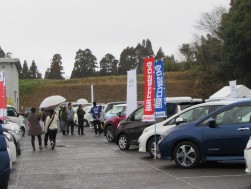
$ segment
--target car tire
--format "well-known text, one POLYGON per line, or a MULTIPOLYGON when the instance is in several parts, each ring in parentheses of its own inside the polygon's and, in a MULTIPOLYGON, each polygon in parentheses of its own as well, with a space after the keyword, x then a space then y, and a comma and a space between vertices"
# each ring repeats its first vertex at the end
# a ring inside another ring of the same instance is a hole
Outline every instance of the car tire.
MULTIPOLYGON (((154 149, 154 139, 155 141, 154 137, 150 139, 147 145, 147 149, 149 154, 150 154, 151 158, 154 158, 155 154, 154 149)), ((156 158, 158 158, 158 160, 161 156, 160 153, 158 149, 158 146, 156 150, 157 154, 156 152, 156 158)), ((157 144, 160 138, 160 136, 156 136, 156 144, 157 144)))
POLYGON ((173 153, 173 157, 177 165, 182 168, 191 168, 195 167, 199 164, 201 157, 199 149, 195 144, 189 141, 185 141, 178 143, 175 147, 173 153))
POLYGON ((108 125, 110 126, 107 126, 105 132, 106 134, 106 138, 108 142, 114 142, 115 135, 114 130, 112 125, 108 125))
POLYGON ((25 127, 23 126, 20 127, 21 132, 21 136, 24 137, 25 133, 25 127))
POLYGON ((130 146, 129 144, 128 137, 127 136, 122 134, 122 135, 119 136, 118 141, 119 148, 122 150, 128 150, 130 146))
POLYGON ((84 118, 83 125, 85 127, 89 127, 89 124, 87 120, 85 119, 84 118))

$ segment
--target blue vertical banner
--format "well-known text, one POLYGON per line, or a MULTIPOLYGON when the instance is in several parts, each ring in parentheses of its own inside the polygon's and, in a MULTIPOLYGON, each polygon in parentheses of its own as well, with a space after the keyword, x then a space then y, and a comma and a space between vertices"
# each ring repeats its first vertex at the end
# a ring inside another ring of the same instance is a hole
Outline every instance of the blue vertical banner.
POLYGON ((157 60, 159 61, 155 61, 154 67, 155 71, 155 116, 156 118, 161 117, 166 117, 166 113, 165 98, 165 92, 164 75, 164 67, 163 60, 157 60))

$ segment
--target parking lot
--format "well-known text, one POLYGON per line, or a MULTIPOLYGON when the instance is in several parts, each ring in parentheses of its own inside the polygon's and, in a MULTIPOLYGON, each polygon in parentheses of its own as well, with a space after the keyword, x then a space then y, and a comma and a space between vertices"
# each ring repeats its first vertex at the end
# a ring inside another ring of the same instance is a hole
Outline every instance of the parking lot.
POLYGON ((211 163, 203 164, 195 169, 181 169, 176 166, 174 162, 163 160, 156 160, 150 159, 147 153, 140 153, 136 147, 132 148, 127 151, 122 151, 113 143, 108 143, 103 135, 95 136, 93 129, 85 128, 85 136, 77 136, 75 127, 75 136, 64 136, 59 132, 57 136, 57 144, 55 150, 45 149, 42 152, 38 151, 33 152, 30 141, 30 137, 24 136, 22 143, 22 154, 18 158, 17 162, 13 165, 13 169, 10 176, 9 189, 19 188, 17 189, 38 188, 103 188, 157 188, 184 189, 201 188, 205 189, 220 188, 247 189, 251 188, 251 175, 245 174, 245 167, 244 163, 211 163))

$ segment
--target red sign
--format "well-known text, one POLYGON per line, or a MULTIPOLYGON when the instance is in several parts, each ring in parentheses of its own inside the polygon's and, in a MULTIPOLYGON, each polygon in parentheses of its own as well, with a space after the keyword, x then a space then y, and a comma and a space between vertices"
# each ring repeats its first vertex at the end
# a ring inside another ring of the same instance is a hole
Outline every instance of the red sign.
POLYGON ((154 118, 154 58, 152 57, 148 57, 144 59, 144 85, 145 89, 144 94, 144 111, 142 121, 152 121, 156 120, 154 118))
POLYGON ((5 114, 7 106, 6 99, 6 87, 4 85, 3 81, 0 81, 0 119, 2 120, 6 120, 6 114, 5 114))

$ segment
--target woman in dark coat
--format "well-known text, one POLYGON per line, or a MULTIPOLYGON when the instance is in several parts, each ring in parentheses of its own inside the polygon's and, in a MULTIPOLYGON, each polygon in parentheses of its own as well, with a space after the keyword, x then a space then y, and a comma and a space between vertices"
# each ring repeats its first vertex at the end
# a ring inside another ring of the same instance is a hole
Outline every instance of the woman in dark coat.
POLYGON ((43 149, 42 146, 41 133, 42 135, 42 129, 39 122, 39 118, 35 113, 36 110, 33 106, 31 109, 31 112, 29 116, 28 117, 28 122, 29 122, 28 124, 29 128, 28 135, 31 136, 31 142, 33 149, 33 151, 36 151, 35 144, 35 136, 39 137, 38 138, 39 145, 39 149, 41 150, 43 149))

